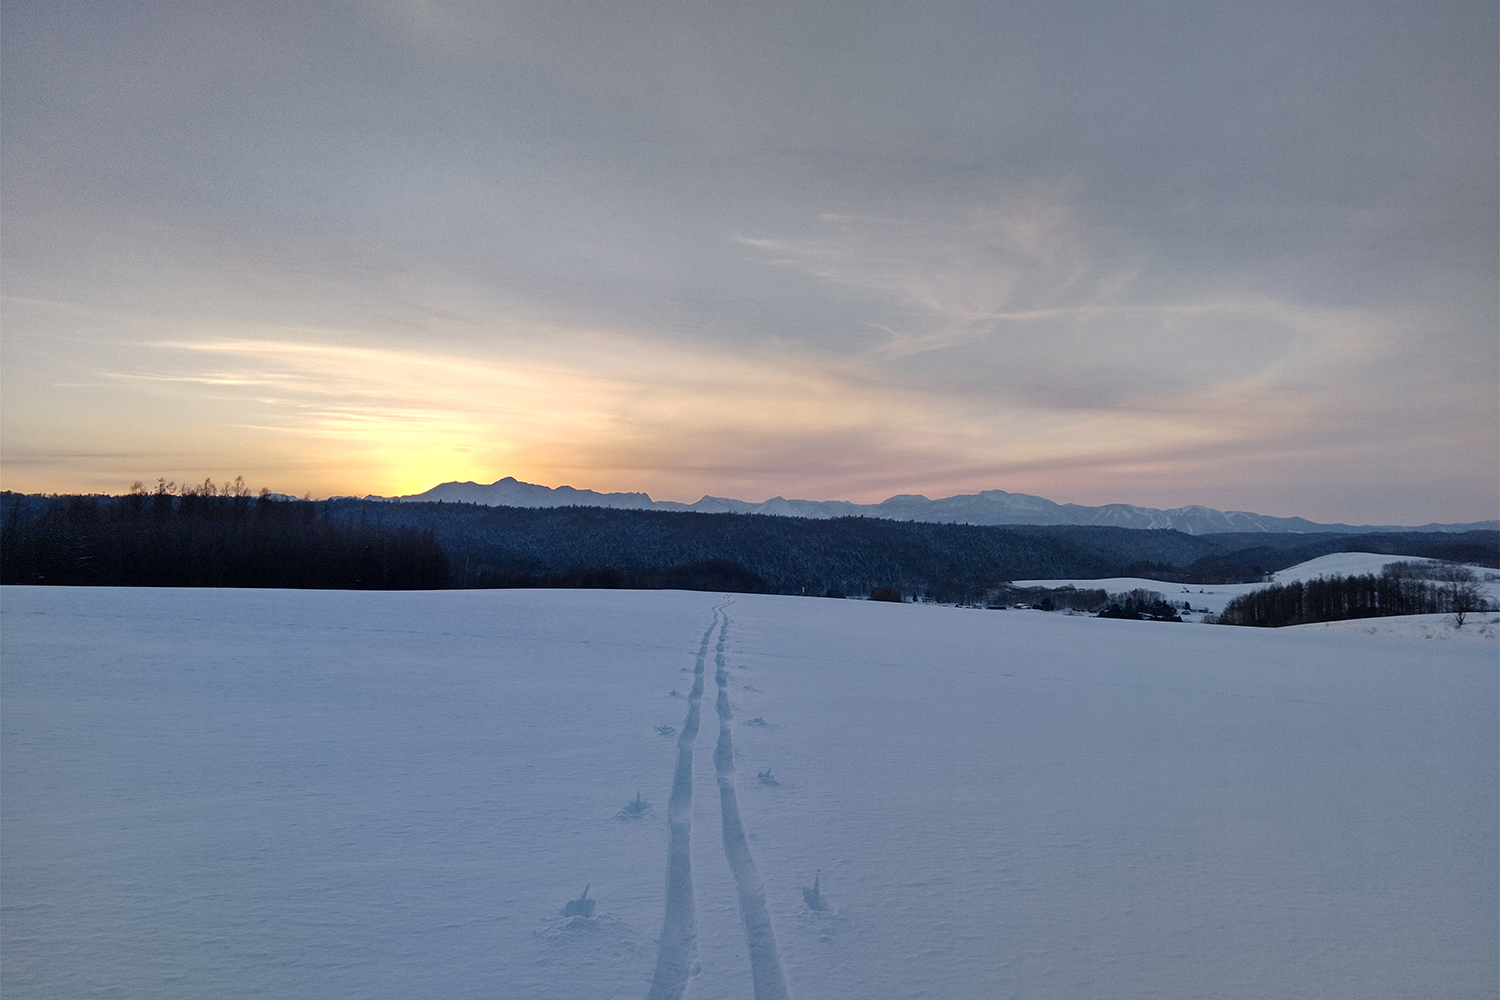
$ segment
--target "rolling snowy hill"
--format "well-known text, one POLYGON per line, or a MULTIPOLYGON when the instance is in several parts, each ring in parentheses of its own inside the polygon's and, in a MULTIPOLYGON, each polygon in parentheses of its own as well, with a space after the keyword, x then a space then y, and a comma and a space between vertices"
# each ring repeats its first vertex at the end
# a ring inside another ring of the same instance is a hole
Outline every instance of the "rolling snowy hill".
POLYGON ((324 592, 8 587, 0 592, 0 929, 3 994, 18 997, 648 997, 734 998, 793 997, 1491 997, 1500 971, 1497 667, 1493 643, 1437 643, 1327 631, 1237 629, 851 601, 653 591, 324 592))
MULTIPOLYGON (((1339 552, 1309 560, 1271 574, 1269 581, 1253 583, 1182 584, 1140 577, 1117 577, 1101 579, 1043 579, 1015 581, 1017 587, 1068 587, 1103 589, 1110 593, 1128 592, 1138 588, 1160 592, 1170 600, 1188 601, 1195 608, 1218 614, 1233 598, 1266 586, 1336 576, 1381 575, 1387 566, 1397 562, 1437 562, 1432 560, 1362 552, 1339 552)), ((1500 607, 1500 571, 1480 565, 1466 565, 1490 607, 1500 607)))

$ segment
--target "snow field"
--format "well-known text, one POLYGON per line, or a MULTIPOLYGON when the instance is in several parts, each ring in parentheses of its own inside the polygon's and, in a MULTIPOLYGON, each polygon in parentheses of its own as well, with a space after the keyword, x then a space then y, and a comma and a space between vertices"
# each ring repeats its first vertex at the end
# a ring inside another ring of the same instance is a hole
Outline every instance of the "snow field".
MULTIPOLYGON (((1108 578, 1099 580, 1072 579, 1015 581, 1018 586, 1060 587, 1070 585, 1083 589, 1103 589, 1109 593, 1127 592, 1137 588, 1161 592, 1170 601, 1189 601, 1194 609, 1205 609, 1217 615, 1234 597, 1268 586, 1268 583, 1228 584, 1178 584, 1142 578, 1108 578)), ((1333 576, 1380 575, 1386 565, 1397 562, 1436 562, 1428 559, 1368 553, 1333 553, 1273 573, 1270 583, 1282 584, 1333 576)), ((1500 605, 1500 572, 1491 567, 1468 565, 1492 606, 1500 605)))
POLYGON ((1335 632, 1349 634, 1396 636, 1411 639, 1436 640, 1494 644, 1500 641, 1500 612, 1471 613, 1462 627, 1456 627, 1454 614, 1446 614, 1399 616, 1314 623, 1289 627, 1297 630, 1335 632))
POLYGON ((757 996, 735 822, 763 893, 766 926, 791 997, 1492 997, 1500 968, 1497 894, 1500 666, 1489 643, 1429 643, 1333 631, 1209 628, 850 601, 656 592, 518 591, 403 593, 6 588, 0 595, 0 985, 7 996, 646 997, 661 963, 673 841, 668 819, 685 746, 692 751, 688 840, 695 938, 685 997, 757 996), (694 681, 728 708, 686 741, 694 681), (561 914, 589 883, 593 918, 561 914), (829 911, 809 910, 802 891, 818 877, 829 911))

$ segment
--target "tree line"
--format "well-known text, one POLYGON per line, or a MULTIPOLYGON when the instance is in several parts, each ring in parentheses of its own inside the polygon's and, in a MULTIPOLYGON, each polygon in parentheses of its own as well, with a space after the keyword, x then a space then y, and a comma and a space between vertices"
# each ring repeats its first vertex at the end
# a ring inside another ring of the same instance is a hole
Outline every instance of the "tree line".
MULTIPOLYGON (((1013 580, 1139 577, 1180 583, 1259 582, 1273 571, 1335 550, 1386 551, 1415 555, 1455 554, 1470 562, 1500 565, 1500 533, 1346 536, 1212 535, 1094 526, 972 526, 853 517, 823 520, 757 515, 621 510, 594 507, 508 508, 459 503, 301 500, 245 489, 242 480, 218 489, 206 482, 183 488, 159 480, 153 490, 137 485, 125 496, 51 496, 0 493, 0 579, 7 583, 394 588, 558 587, 707 590, 821 596, 866 596, 881 588, 946 603, 1050 605, 1080 611, 1101 611, 1109 603, 1102 591, 1023 593, 1013 580)), ((1151 615, 1148 604, 1130 611, 1151 615)))
POLYGON ((446 555, 432 530, 415 527, 331 522, 320 516, 317 503, 237 490, 169 492, 164 483, 152 494, 138 488, 122 497, 94 496, 21 497, 7 493, 0 529, 0 583, 120 586, 167 586, 365 589, 427 589, 448 587, 451 573, 446 555))
POLYGON ((627 510, 590 507, 536 508, 489 507, 465 503, 350 501, 322 501, 320 507, 330 519, 424 526, 436 531, 454 566, 454 586, 531 586, 541 579, 580 579, 612 569, 624 579, 714 559, 732 563, 764 582, 769 593, 818 595, 837 593, 864 596, 879 586, 950 601, 1015 580, 1138 577, 1185 584, 1265 581, 1270 573, 1321 555, 1341 551, 1386 552, 1500 566, 1500 532, 1282 535, 1260 533, 1192 536, 1175 531, 1089 526, 974 526, 852 517, 823 520, 759 515, 627 510))
POLYGON ((1419 578, 1396 571, 1377 575, 1333 576, 1264 587, 1232 599, 1217 619, 1220 624, 1273 627, 1373 617, 1432 614, 1456 614, 1461 622, 1466 614, 1488 609, 1482 592, 1472 578, 1445 581, 1419 578))
POLYGON ((974 526, 852 517, 823 520, 743 514, 622 510, 590 507, 534 508, 487 507, 454 503, 326 501, 329 518, 421 525, 434 529, 452 561, 455 587, 534 586, 540 581, 581 581, 594 586, 611 571, 624 581, 713 560, 732 564, 764 584, 767 593, 864 596, 881 587, 939 600, 991 589, 1015 579, 1175 575, 1217 547, 1199 538, 1174 532, 1087 526, 974 526))

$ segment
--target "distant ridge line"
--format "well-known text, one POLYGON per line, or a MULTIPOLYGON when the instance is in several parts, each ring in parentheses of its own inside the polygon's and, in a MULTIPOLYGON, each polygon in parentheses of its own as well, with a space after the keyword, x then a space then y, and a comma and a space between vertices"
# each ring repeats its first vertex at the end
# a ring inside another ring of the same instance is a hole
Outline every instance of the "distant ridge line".
POLYGON ((1166 510, 1123 504, 1092 506, 1059 503, 1037 496, 994 490, 937 499, 908 494, 895 495, 877 504, 774 498, 758 503, 706 495, 692 504, 654 500, 644 492, 603 493, 566 486, 554 488, 523 482, 508 476, 490 484, 449 481, 419 494, 396 497, 366 496, 365 500, 472 503, 481 505, 538 508, 581 506, 625 509, 754 514, 822 519, 851 516, 875 517, 892 520, 983 525, 1098 525, 1139 529, 1174 530, 1193 535, 1231 533, 1361 533, 1411 531, 1438 532, 1500 530, 1500 520, 1453 524, 1429 524, 1420 526, 1323 524, 1296 517, 1279 517, 1193 505, 1166 510))

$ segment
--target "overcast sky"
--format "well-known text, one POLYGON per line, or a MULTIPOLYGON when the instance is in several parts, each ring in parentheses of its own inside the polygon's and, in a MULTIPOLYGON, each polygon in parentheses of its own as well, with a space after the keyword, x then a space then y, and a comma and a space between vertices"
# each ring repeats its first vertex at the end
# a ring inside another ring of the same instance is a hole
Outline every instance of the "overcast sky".
POLYGON ((1463 521, 1500 517, 1500 164, 1496 6, 1493 0, 873 3, 496 3, 407 0, 259 3, 3 0, 0 64, 0 247, 3 251, 0 485, 21 491, 124 490, 133 480, 231 478, 302 495, 417 492, 443 480, 505 477, 693 501, 703 494, 875 501, 903 491, 938 496, 996 488, 1082 503, 1195 504, 1355 523, 1463 521))

